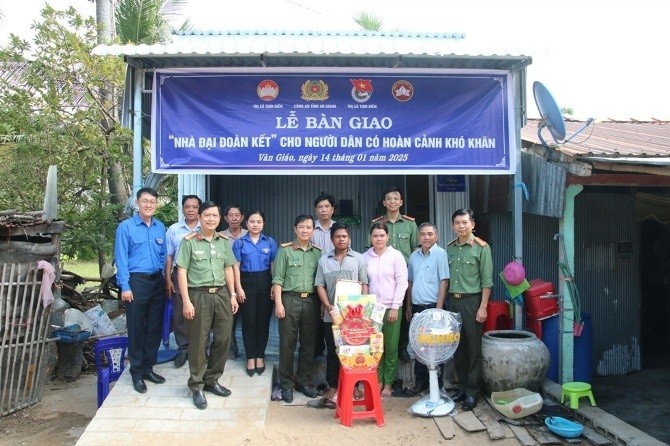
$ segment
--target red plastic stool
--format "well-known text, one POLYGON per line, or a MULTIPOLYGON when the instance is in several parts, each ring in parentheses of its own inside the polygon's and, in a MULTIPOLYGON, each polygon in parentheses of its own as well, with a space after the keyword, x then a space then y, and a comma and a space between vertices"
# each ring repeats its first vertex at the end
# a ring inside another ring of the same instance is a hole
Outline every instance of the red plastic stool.
POLYGON ((379 384, 376 369, 366 371, 348 370, 341 366, 339 374, 339 378, 336 408, 334 417, 339 418, 344 426, 351 427, 354 419, 374 418, 376 422, 377 426, 381 427, 385 425, 379 384), (364 398, 361 400, 354 400, 354 389, 358 381, 364 384, 364 398), (358 406, 364 406, 364 410, 354 410, 358 406))
POLYGON ((484 333, 493 330, 507 330, 512 329, 512 321, 510 317, 510 304, 506 301, 489 301, 487 305, 487 319, 484 324, 484 333))

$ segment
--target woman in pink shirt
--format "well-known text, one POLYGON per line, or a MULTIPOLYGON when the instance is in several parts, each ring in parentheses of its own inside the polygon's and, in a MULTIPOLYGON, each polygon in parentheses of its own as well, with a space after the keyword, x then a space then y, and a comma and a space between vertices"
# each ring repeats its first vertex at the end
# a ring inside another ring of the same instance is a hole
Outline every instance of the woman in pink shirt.
POLYGON ((398 345, 404 296, 408 285, 408 272, 407 265, 401 252, 388 245, 388 228, 385 223, 379 222, 371 225, 370 234, 372 247, 364 253, 369 281, 369 293, 376 295, 377 302, 384 305, 386 309, 382 330, 384 338, 384 353, 378 367, 378 373, 381 389, 381 396, 386 397, 391 395, 391 386, 397 374, 398 356, 398 345))

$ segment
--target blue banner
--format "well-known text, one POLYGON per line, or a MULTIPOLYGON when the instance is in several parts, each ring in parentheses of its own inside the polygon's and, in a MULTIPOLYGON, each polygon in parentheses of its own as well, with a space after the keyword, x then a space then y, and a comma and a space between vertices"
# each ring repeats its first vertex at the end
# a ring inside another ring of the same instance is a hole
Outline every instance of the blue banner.
POLYGON ((397 174, 506 174, 514 172, 516 141, 507 72, 484 72, 375 70, 277 71, 267 69, 258 71, 216 70, 205 71, 183 70, 159 70, 155 71, 152 120, 152 169, 164 173, 233 173, 346 174, 391 172, 397 174))

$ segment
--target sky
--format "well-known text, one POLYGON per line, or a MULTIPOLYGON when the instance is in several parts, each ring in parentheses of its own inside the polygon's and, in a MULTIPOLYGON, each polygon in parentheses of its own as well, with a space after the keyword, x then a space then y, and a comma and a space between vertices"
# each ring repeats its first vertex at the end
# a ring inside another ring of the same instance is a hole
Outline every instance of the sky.
MULTIPOLYGON (((534 62, 528 67, 528 87, 537 79, 546 86, 560 107, 571 108, 578 119, 594 118, 600 122, 609 119, 670 120, 670 1, 664 0, 339 0, 246 0, 242 2, 229 0, 189 0, 184 12, 196 29, 343 30, 359 29, 351 18, 364 10, 383 19, 382 30, 454 32, 463 33, 484 49, 493 50, 498 54, 531 55, 534 62)), ((38 19, 43 0, 0 0, 0 45, 4 45, 9 31, 27 38, 31 35, 30 24, 38 19)), ((87 0, 48 0, 51 5, 60 8, 73 3, 84 13, 93 15, 96 7, 87 0)), ((528 116, 532 118, 538 115, 530 90, 528 100, 528 116)))

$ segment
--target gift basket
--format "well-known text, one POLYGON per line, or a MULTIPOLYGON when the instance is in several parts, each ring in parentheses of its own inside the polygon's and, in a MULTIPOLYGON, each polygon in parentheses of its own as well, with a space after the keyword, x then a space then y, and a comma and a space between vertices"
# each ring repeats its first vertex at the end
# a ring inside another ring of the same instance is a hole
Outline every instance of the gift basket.
POLYGON ((385 308, 377 304, 375 295, 367 294, 338 294, 331 315, 333 319, 333 333, 341 365, 344 369, 355 370, 367 370, 376 369, 383 352, 383 335, 381 330, 385 308))

